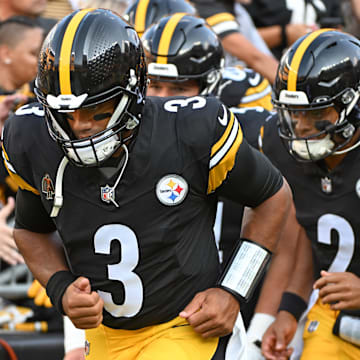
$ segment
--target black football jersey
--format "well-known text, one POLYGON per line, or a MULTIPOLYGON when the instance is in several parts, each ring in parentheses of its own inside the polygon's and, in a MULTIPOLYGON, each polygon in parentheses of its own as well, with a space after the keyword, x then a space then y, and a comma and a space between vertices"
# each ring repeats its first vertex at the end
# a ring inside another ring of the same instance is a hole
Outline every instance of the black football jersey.
POLYGON ((231 108, 234 107, 254 107, 258 106, 270 110, 272 109, 271 96, 272 90, 268 80, 258 73, 251 69, 239 66, 233 67, 226 67, 222 74, 222 79, 219 86, 218 95, 221 101, 227 106, 231 108))
POLYGON ((271 160, 283 174, 292 188, 298 221, 304 228, 311 241, 315 258, 316 277, 321 269, 337 272, 351 271, 360 277, 360 264, 358 260, 360 255, 360 220, 358 214, 360 203, 360 169, 355 165, 360 159, 360 148, 356 148, 348 153, 342 162, 331 171, 328 171, 322 162, 314 163, 301 163, 292 158, 281 141, 276 124, 277 116, 275 115, 267 121, 262 129, 262 135, 259 140, 261 149, 271 160))
POLYGON ((239 25, 234 15, 234 0, 193 0, 192 2, 195 6, 200 17, 205 18, 207 22, 212 28, 219 37, 222 38, 232 33, 236 32, 240 32, 239 25))
POLYGON ((42 108, 38 106, 26 106, 18 110, 5 128, 3 145, 7 168, 20 187, 16 208, 21 208, 22 200, 31 198, 36 210, 35 201, 41 204, 45 214, 37 214, 41 221, 33 221, 34 213, 17 211, 16 215, 17 227, 39 232, 46 232, 57 229, 62 239, 73 274, 89 277, 93 289, 97 290, 104 300, 104 324, 114 328, 135 329, 168 321, 176 316, 190 301, 196 293, 214 285, 219 275, 219 263, 213 232, 213 227, 218 193, 250 206, 256 206, 278 190, 282 181, 281 175, 261 153, 251 148, 244 139, 238 121, 216 98, 196 97, 190 98, 147 98, 138 135, 130 147, 129 160, 119 183, 114 191, 116 206, 110 200, 112 187, 117 180, 120 171, 108 171, 114 164, 98 168, 81 168, 68 163, 61 180, 57 179, 59 165, 64 156, 58 145, 49 136, 42 108), (57 181, 62 181, 63 204, 57 216, 50 219, 57 181), (253 162, 259 162, 259 172, 251 170, 253 162))

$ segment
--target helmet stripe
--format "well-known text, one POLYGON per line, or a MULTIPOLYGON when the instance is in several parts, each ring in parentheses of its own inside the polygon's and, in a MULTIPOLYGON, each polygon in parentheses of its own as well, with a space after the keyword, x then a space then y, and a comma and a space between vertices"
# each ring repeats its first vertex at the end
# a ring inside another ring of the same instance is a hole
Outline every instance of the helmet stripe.
POLYGON ((323 33, 334 29, 322 29, 315 31, 308 35, 299 45, 291 61, 289 72, 288 81, 288 91, 296 91, 296 87, 298 71, 303 57, 306 51, 314 40, 318 37, 323 33))
POLYGON ((167 64, 167 58, 170 45, 172 37, 176 27, 181 20, 185 15, 188 15, 185 13, 178 13, 174 15, 173 15, 166 24, 162 33, 159 43, 157 60, 156 62, 160 64, 167 64))
POLYGON ((140 37, 144 32, 146 28, 146 16, 148 7, 150 0, 139 0, 139 2, 136 10, 134 27, 140 37))
POLYGON ((70 73, 71 51, 75 35, 77 30, 80 23, 87 13, 93 10, 95 10, 92 8, 82 10, 75 14, 69 23, 66 29, 63 39, 60 52, 59 65, 59 74, 60 90, 61 94, 65 95, 69 95, 72 93, 71 88, 70 73))

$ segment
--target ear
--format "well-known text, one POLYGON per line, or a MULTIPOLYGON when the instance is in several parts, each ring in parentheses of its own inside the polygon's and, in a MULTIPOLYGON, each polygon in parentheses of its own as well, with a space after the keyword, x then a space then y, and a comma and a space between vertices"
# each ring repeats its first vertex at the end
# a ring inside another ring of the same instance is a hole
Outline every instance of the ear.
POLYGON ((12 63, 12 54, 11 50, 7 45, 3 44, 4 45, 0 45, 0 63, 3 64, 8 65, 12 63))

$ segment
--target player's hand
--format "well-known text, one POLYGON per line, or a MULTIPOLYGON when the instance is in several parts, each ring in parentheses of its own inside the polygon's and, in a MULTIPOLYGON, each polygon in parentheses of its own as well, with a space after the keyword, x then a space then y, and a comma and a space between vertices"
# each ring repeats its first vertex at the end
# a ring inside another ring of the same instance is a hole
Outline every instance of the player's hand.
POLYGON ((0 103, 0 123, 4 123, 8 116, 9 116, 9 112, 18 104, 23 104, 28 100, 27 96, 23 94, 19 94, 15 93, 16 94, 9 95, 4 98, 0 103))
POLYGON ((185 318, 197 333, 201 334, 204 338, 224 336, 232 332, 236 319, 239 313, 239 304, 235 297, 226 291, 219 288, 211 288, 196 294, 192 300, 178 316, 185 318))
POLYGON ((65 354, 65 356, 63 360, 85 360, 85 349, 83 348, 78 348, 74 349, 65 354))
POLYGON ((294 43, 297 39, 303 36, 312 31, 316 30, 317 28, 315 25, 311 26, 304 24, 288 24, 286 25, 286 29, 287 41, 289 46, 294 43))
POLYGON ((48 308, 52 307, 52 305, 49 297, 47 296, 45 288, 35 279, 29 288, 27 293, 29 298, 33 298, 34 300, 35 305, 39 306, 43 306, 48 308))
POLYGON ((295 318, 289 313, 285 311, 280 311, 277 316, 275 322, 272 323, 263 336, 262 341, 262 352, 266 359, 271 360, 285 360, 289 358, 293 351, 293 349, 286 347, 290 342, 295 334, 297 327, 297 322, 295 318))
POLYGON ((354 274, 349 272, 332 273, 325 271, 321 271, 321 276, 314 284, 314 289, 319 289, 319 296, 324 304, 331 304, 331 309, 336 310, 343 310, 360 309, 360 278, 354 274))
POLYGON ((69 285, 64 294, 62 300, 63 310, 77 328, 84 329, 89 329, 98 327, 101 323, 103 318, 102 312, 103 308, 103 301, 97 292, 91 290, 90 280, 84 277, 78 277, 73 283, 69 285))
POLYGON ((7 225, 7 219, 14 209, 15 205, 15 200, 11 196, 8 200, 7 204, 0 209, 0 258, 12 265, 15 265, 19 263, 24 263, 24 259, 18 251, 15 241, 13 237, 13 228, 7 225))

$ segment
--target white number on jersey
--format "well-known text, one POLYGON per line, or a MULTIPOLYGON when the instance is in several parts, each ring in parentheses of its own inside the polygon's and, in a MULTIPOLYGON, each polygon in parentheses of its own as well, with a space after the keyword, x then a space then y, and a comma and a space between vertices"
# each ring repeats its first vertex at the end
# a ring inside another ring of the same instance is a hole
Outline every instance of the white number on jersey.
POLYGON ((112 241, 119 241, 121 248, 121 261, 107 266, 109 279, 122 282, 125 290, 125 296, 123 305, 118 305, 113 302, 111 293, 99 290, 97 291, 104 301, 104 307, 113 317, 131 317, 136 315, 141 309, 143 301, 143 286, 140 277, 132 270, 137 266, 139 259, 139 253, 138 242, 135 234, 128 226, 117 224, 111 224, 103 226, 96 231, 94 238, 95 253, 109 255, 112 241))

